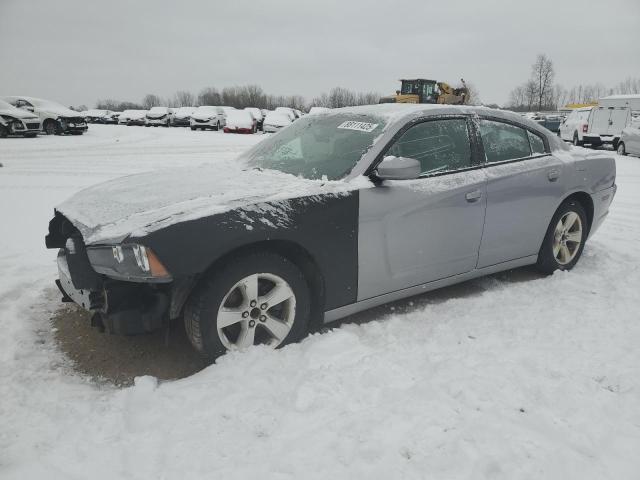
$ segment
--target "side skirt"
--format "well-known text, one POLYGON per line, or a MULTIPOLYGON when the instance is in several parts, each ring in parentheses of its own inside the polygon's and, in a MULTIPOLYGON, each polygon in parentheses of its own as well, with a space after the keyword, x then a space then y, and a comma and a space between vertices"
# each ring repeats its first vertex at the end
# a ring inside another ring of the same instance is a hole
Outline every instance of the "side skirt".
POLYGON ((495 273, 536 263, 537 259, 537 255, 530 256, 478 269, 462 274, 411 287, 381 295, 330 310, 324 313, 324 324, 330 323, 348 316, 380 305, 448 286, 495 273))

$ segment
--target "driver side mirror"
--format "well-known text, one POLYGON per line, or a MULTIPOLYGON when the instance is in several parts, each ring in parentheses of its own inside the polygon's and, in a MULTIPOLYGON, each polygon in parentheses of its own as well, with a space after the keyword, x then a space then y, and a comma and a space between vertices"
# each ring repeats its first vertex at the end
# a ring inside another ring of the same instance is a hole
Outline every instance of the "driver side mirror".
POLYGON ((418 178, 421 173, 421 166, 420 162, 414 159, 406 157, 385 156, 374 172, 377 177, 382 180, 408 180, 418 178))

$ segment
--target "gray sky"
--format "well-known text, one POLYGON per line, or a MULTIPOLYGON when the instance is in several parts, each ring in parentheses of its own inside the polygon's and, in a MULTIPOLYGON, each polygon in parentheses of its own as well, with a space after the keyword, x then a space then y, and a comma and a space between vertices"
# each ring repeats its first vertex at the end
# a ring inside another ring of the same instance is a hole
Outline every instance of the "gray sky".
POLYGON ((310 98, 335 86, 391 94, 399 87, 398 78, 418 76, 455 83, 462 77, 475 84, 484 103, 505 103, 511 89, 527 79, 536 54, 545 52, 554 61, 557 82, 568 88, 577 83, 602 83, 609 87, 629 76, 640 77, 640 0, 537 0, 521 1, 475 0, 394 2, 390 1, 334 0, 204 1, 156 0, 0 0, 0 95, 27 95, 56 100, 67 105, 94 105, 99 98, 139 101, 147 92, 165 97, 182 88, 196 93, 205 86, 219 87, 252 83, 261 85, 268 94, 300 94, 310 98))

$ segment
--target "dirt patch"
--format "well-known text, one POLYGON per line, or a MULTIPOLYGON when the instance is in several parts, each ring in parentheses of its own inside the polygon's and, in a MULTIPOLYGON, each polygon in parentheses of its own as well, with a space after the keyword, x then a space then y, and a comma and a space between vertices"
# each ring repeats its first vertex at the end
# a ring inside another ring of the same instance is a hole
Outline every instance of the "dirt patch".
POLYGON ((179 322, 172 323, 168 336, 162 331, 136 336, 123 336, 101 333, 95 328, 91 327, 89 315, 84 311, 74 306, 65 306, 56 312, 52 318, 52 323, 55 329, 54 335, 60 349, 72 360, 76 370, 91 377, 98 382, 103 381, 111 382, 117 386, 130 386, 136 376, 151 375, 161 380, 179 379, 189 376, 208 365, 195 351, 186 336, 183 324, 179 322))

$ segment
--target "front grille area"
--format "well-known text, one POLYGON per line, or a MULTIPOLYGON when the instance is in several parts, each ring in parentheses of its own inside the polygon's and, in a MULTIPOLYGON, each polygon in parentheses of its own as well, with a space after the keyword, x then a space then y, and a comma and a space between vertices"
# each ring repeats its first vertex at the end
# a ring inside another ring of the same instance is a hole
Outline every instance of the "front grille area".
POLYGON ((38 129, 39 127, 39 123, 27 123, 26 125, 28 129, 38 129))

